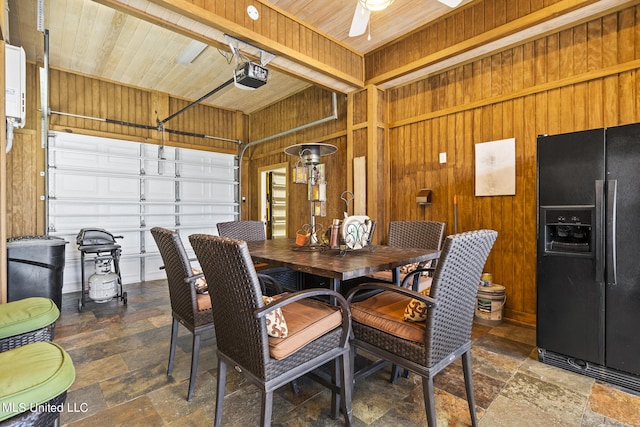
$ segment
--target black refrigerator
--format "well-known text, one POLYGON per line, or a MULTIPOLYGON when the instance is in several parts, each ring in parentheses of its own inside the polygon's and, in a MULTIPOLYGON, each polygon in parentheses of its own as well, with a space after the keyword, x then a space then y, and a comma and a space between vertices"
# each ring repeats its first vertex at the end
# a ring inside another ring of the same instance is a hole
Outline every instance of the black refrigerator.
POLYGON ((640 123, 559 135, 540 135, 537 141, 538 228, 537 233, 537 345, 540 361, 640 392, 640 256, 640 123))

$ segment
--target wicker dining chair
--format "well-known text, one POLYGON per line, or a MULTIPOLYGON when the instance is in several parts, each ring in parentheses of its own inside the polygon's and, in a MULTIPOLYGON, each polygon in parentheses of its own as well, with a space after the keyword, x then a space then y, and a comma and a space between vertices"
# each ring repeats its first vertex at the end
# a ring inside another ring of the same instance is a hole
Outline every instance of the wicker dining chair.
POLYGON ((330 362, 333 366, 330 383, 324 382, 332 391, 331 417, 337 418, 341 407, 347 426, 352 423, 351 395, 352 382, 348 339, 350 332, 350 317, 345 298, 339 293, 325 289, 311 289, 281 295, 265 306, 260 285, 246 242, 217 236, 197 234, 188 237, 209 284, 216 336, 218 367, 215 426, 221 426, 225 393, 227 365, 231 365, 262 391, 260 425, 269 426, 271 421, 274 390, 330 362), (273 336, 273 329, 267 327, 267 316, 273 312, 287 323, 288 334, 279 338, 273 336), (334 306, 317 301, 317 296, 334 297, 340 305, 334 306))
MULTIPOLYGON (((387 240, 387 245, 395 247, 433 249, 440 250, 441 248, 447 223, 443 222, 420 220, 412 220, 410 221, 393 221, 389 223, 389 230, 387 240)), ((397 284, 399 284, 405 277, 409 268, 396 277, 394 272, 385 271, 373 274, 372 277, 397 284)), ((412 268, 426 268, 435 269, 436 260, 431 260, 412 268)), ((421 278, 427 276, 414 275, 413 289, 417 291, 421 284, 421 278)), ((424 280, 423 287, 428 287, 429 280, 424 280)))
MULTIPOLYGON (((472 426, 477 425, 473 387, 470 350, 471 346, 471 332, 477 297, 478 285, 486 260, 497 237, 497 232, 490 230, 477 230, 449 236, 445 240, 441 255, 435 270, 429 296, 404 287, 381 283, 367 283, 354 288, 347 296, 353 319, 352 349, 362 349, 372 355, 401 366, 422 376, 426 415, 429 427, 436 427, 434 388, 433 377, 461 356, 467 398, 472 426), (356 292, 382 288, 382 292, 366 300, 351 303, 356 292), (415 313, 422 313, 425 320, 415 317, 415 313), (413 321, 406 321, 408 315, 413 321)), ((411 280, 411 275, 421 274, 422 270, 416 270, 405 279, 405 284, 411 280)))
MULTIPOLYGON (((390 221, 387 239, 387 246, 410 248, 419 248, 440 250, 442 245, 446 226, 445 222, 422 220, 409 220, 405 221, 390 221)), ((392 283, 397 285, 403 282, 409 272, 416 269, 424 269, 422 274, 412 275, 412 289, 416 291, 423 290, 431 286, 432 274, 438 260, 432 260, 416 265, 404 266, 398 269, 376 272, 364 278, 357 279, 352 283, 348 283, 343 287, 347 291, 358 285, 374 279, 378 281, 392 283)), ((368 298, 380 292, 380 289, 372 289, 367 292, 361 292, 355 297, 354 302, 368 298)), ((390 382, 395 383, 400 375, 400 371, 397 366, 393 365, 391 371, 390 382)), ((402 375, 408 377, 409 373, 406 369, 402 375)))
MULTIPOLYGON (((440 250, 441 248, 447 223, 443 222, 424 220, 408 220, 406 221, 391 221, 389 224, 389 231, 387 239, 388 246, 411 248, 420 248, 440 250)), ((433 273, 438 260, 432 260, 414 265, 404 266, 397 270, 374 273, 371 276, 377 280, 387 281, 396 284, 400 284, 412 270, 419 269, 427 269, 421 274, 412 275, 412 279, 411 286, 414 291, 424 290, 430 287, 433 273)), ((398 367, 394 365, 391 371, 390 381, 394 384, 400 374, 398 367)), ((408 378, 409 372, 405 369, 403 376, 408 378)))
POLYGON ((255 241, 266 240, 265 224, 263 221, 249 220, 243 220, 241 221, 233 221, 217 223, 218 234, 223 237, 233 238, 234 239, 248 241, 255 241))
MULTIPOLYGON (((251 241, 257 241, 266 240, 265 224, 263 221, 251 220, 243 220, 239 221, 233 221, 217 223, 217 228, 219 236, 238 240, 251 241)), ((275 267, 265 263, 258 263, 254 265, 257 271, 263 275, 271 277, 277 281, 279 285, 291 290, 297 290, 299 287, 300 277, 299 273, 290 269, 282 267, 275 267)), ((264 276, 260 276, 262 282, 264 282, 264 276)), ((263 283, 263 287, 267 284, 263 283)))
POLYGON ((196 280, 203 277, 202 273, 198 274, 194 273, 189 259, 179 234, 174 231, 159 227, 153 227, 151 231, 161 255, 168 280, 169 291, 173 322, 172 327, 169 360, 167 370, 167 375, 171 375, 173 370, 175 353, 179 326, 180 323, 193 334, 193 342, 190 379, 187 400, 192 401, 197 370, 201 333, 206 331, 213 330, 213 317, 211 307, 211 300, 207 294, 199 293, 196 289, 196 280))

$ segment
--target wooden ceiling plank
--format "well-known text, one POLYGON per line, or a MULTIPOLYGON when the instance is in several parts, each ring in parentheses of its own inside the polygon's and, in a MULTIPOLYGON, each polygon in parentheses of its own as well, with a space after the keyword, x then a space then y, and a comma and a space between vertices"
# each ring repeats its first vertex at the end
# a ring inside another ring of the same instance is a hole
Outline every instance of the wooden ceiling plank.
POLYGON ((98 14, 98 8, 91 4, 84 4, 82 8, 81 13, 76 25, 72 26, 75 30, 75 38, 73 51, 71 57, 71 69, 85 68, 84 64, 91 61, 90 55, 93 51, 89 45, 93 35, 91 29, 96 28, 96 18, 98 14))

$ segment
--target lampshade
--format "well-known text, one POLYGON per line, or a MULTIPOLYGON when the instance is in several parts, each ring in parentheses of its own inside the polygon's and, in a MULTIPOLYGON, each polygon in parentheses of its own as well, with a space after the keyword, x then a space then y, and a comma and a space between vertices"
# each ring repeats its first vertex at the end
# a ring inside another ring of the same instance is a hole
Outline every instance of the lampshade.
POLYGON ((323 156, 335 153, 338 149, 334 145, 321 143, 315 144, 298 144, 290 146, 285 149, 286 154, 294 156, 298 156, 303 160, 306 165, 315 165, 320 163, 320 157, 323 156))
POLYGON ((395 0, 359 0, 360 4, 366 9, 370 10, 371 11, 380 11, 385 9, 395 0))

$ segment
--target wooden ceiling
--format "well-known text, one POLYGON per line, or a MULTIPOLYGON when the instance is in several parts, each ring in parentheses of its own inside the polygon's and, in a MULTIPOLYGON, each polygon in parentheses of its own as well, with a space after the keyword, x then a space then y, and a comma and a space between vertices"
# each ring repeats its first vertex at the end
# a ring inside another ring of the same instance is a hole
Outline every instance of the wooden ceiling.
MULTIPOLYGON (((396 0, 388 8, 383 11, 372 13, 370 19, 370 28, 364 35, 356 37, 349 37, 349 31, 356 8, 357 0, 267 0, 272 4, 325 33, 363 54, 369 52, 418 28, 448 13, 453 10, 436 0, 396 0)), ((464 0, 460 6, 470 3, 473 0, 464 0)))
MULTIPOLYGON (((243 90, 231 85, 221 88, 233 75, 237 57, 232 55, 227 34, 245 35, 244 26, 253 25, 243 9, 232 12, 243 19, 246 25, 221 20, 213 13, 207 18, 199 18, 202 11, 197 5, 233 5, 238 9, 246 3, 241 1, 203 0, 44 0, 44 14, 38 15, 37 0, 9 0, 9 43, 24 47, 28 60, 41 65, 44 61, 44 35, 38 29, 38 18, 42 16, 49 35, 49 63, 51 67, 124 84, 158 91, 189 100, 196 100, 217 89, 221 89, 203 101, 209 104, 250 114, 315 83, 343 94, 363 86, 366 81, 337 76, 328 68, 324 71, 320 60, 314 67, 282 47, 267 66, 270 71, 268 84, 254 91, 243 90), (194 38, 209 45, 192 63, 184 65, 175 62, 194 38), (184 11, 185 6, 192 7, 191 11, 184 11)), ((254 4, 269 16, 278 15, 312 31, 363 61, 364 55, 445 15, 452 10, 435 0, 397 0, 384 11, 371 13, 370 36, 349 37, 348 33, 356 6, 356 0, 253 0, 254 4)), ((442 67, 452 66, 471 59, 549 30, 543 26, 506 30, 501 44, 492 39, 492 46, 481 46, 461 52, 458 59, 440 61, 442 67)), ((261 51, 269 51, 269 40, 253 31, 256 42, 239 48, 247 58, 256 59, 261 51)), ((389 88, 438 69, 438 64, 431 63, 419 70, 386 83, 389 88)), ((609 4, 609 8, 629 1, 618 0, 582 1, 573 0, 573 4, 583 3, 586 10, 593 3, 609 4)), ((472 0, 464 0, 459 8, 471 6, 472 0)), ((266 19, 256 25, 268 26, 273 22, 266 19)), ((579 14, 568 19, 574 21, 585 18, 579 14)), ((586 13, 592 16, 598 10, 586 13)))
MULTIPOLYGON (((193 39, 186 35, 143 19, 127 9, 132 8, 151 14, 170 14, 148 0, 93 1, 89 0, 44 0, 44 24, 49 33, 49 63, 51 67, 143 88, 153 89, 190 100, 195 100, 217 88, 232 77, 235 63, 228 46, 209 46, 191 64, 181 65, 175 61, 193 39)), ((357 0, 264 0, 275 7, 363 54, 450 11, 436 0, 397 0, 385 11, 371 14, 371 41, 365 35, 351 39, 348 35, 357 0)), ((281 67, 271 69, 268 84, 254 91, 244 91, 231 85, 206 99, 206 103, 247 113, 260 109, 308 86, 314 74, 303 70, 291 74, 281 67), (290 74, 309 75, 311 79, 302 79, 290 74)), ((24 47, 29 61, 42 64, 44 60, 44 36, 37 29, 37 0, 9 0, 9 43, 24 47)), ((196 32, 204 32, 194 24, 196 32)))

